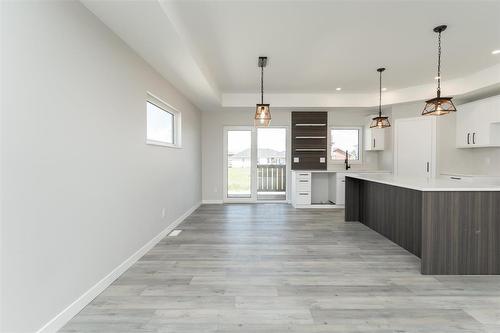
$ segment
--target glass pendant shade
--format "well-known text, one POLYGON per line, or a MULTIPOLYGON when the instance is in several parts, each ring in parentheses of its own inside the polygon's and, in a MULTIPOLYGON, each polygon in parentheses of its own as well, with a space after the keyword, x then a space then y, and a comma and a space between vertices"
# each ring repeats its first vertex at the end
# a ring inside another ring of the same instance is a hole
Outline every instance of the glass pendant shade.
POLYGON ((386 128, 391 126, 390 121, 389 123, 388 117, 384 116, 378 116, 373 118, 371 124, 370 123, 370 128, 386 128))
POLYGON ((268 127, 271 121, 270 104, 264 104, 264 79, 263 81, 264 68, 267 64, 267 57, 259 57, 258 61, 258 65, 261 69, 261 103, 256 105, 256 111, 254 119, 254 123, 255 127, 268 127))
POLYGON ((268 127, 271 121, 271 117, 270 108, 269 109, 270 104, 257 104, 256 107, 255 119, 254 123, 256 127, 268 127))
POLYGON ((422 112, 422 115, 445 115, 449 113, 449 112, 453 112, 458 111, 452 101, 452 97, 439 97, 439 93, 437 97, 426 101, 426 104, 422 112))

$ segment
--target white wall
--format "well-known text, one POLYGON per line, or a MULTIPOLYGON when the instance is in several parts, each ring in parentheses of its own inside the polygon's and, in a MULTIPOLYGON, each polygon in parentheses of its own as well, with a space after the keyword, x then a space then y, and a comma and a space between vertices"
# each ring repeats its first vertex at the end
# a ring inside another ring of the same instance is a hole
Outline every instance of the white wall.
MULTIPOLYGON (((462 149, 456 148, 455 136, 456 116, 455 112, 448 115, 437 117, 437 162, 438 174, 448 173, 453 174, 479 175, 500 176, 500 148, 484 148, 462 149)), ((391 120, 400 118, 419 117, 424 105, 424 101, 394 105, 392 108, 391 120)), ((387 140, 386 150, 380 155, 380 164, 381 168, 391 170, 393 169, 393 146, 391 138, 393 131, 393 127, 387 140)), ((457 104, 458 113, 460 111, 460 104, 457 104)))
POLYGON ((2 1, 2 125, 1 129, 2 203, 1 247, 2 283, 1 297, 3 321, 1 332, 33 332, 41 327, 175 220, 201 200, 201 113, 78 2, 25 2, 9 3, 2 1), (145 97, 148 90, 182 111, 183 149, 145 145, 146 112, 145 97), (166 218, 161 217, 162 207, 166 207, 166 218))
MULTIPOLYGON (((217 112, 204 112, 202 115, 202 160, 203 184, 202 195, 204 201, 221 201, 223 198, 223 126, 253 126, 254 109, 244 109, 227 109, 217 112)), ((366 111, 346 110, 337 110, 333 111, 329 111, 329 126, 363 126, 368 113, 366 111)), ((286 126, 290 127, 291 119, 291 111, 273 110, 271 104, 272 121, 270 126, 286 126)), ((358 169, 377 169, 379 152, 364 152, 363 160, 363 164, 353 166, 353 170, 358 169)), ((335 165, 330 164, 328 167, 332 170, 342 170, 344 164, 340 163, 335 165)))

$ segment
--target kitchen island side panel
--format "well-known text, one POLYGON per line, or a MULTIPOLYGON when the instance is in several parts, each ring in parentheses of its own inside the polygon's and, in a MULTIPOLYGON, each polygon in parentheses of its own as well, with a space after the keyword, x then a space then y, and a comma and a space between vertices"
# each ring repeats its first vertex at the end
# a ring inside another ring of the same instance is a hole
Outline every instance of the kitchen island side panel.
POLYGON ((415 255, 421 257, 422 233, 422 192, 416 190, 346 177, 346 221, 359 221, 415 255))
POLYGON ((423 192, 423 211, 422 230, 423 234, 422 269, 422 274, 471 275, 481 275, 500 274, 500 192, 489 192, 473 191, 469 192, 449 191, 441 192, 423 192))
POLYGON ((361 209, 360 204, 360 186, 362 185, 363 181, 355 178, 347 177, 345 179, 345 210, 344 208, 345 220, 347 222, 361 222, 360 213, 361 209))

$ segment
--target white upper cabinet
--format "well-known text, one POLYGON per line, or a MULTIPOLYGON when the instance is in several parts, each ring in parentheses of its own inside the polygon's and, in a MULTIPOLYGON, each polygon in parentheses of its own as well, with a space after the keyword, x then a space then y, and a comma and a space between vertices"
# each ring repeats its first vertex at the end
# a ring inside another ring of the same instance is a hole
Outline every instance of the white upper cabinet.
POLYGON ((456 123, 456 144, 457 148, 492 147, 500 147, 500 96, 493 97, 457 106, 456 123))
POLYGON ((377 151, 384 150, 385 146, 385 129, 381 128, 370 128, 371 120, 377 115, 373 115, 368 117, 366 123, 365 122, 364 149, 367 151, 377 151))

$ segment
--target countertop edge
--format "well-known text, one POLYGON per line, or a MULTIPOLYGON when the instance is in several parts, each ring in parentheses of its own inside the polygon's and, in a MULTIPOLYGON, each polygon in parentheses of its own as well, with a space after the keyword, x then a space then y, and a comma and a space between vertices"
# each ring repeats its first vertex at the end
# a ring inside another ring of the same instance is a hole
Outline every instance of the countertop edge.
POLYGON ((370 181, 387 185, 405 188, 425 192, 500 192, 500 186, 496 187, 428 187, 405 183, 404 181, 394 181, 375 179, 354 173, 345 176, 348 177, 368 181, 370 181))

